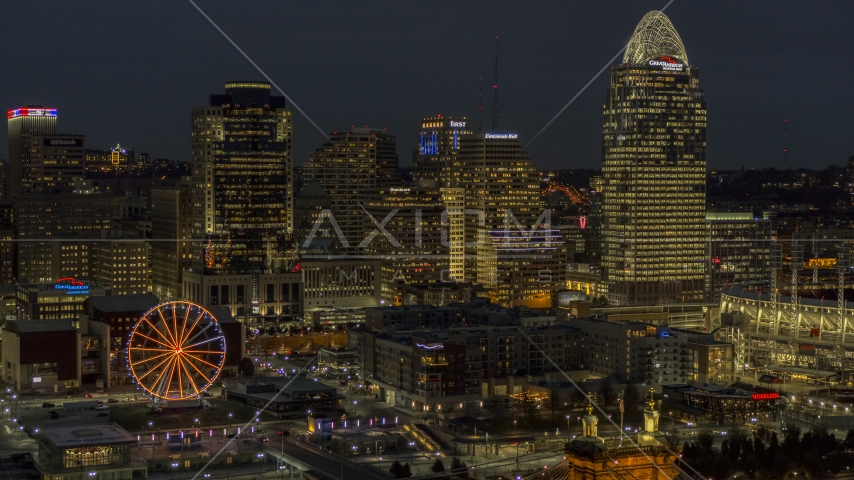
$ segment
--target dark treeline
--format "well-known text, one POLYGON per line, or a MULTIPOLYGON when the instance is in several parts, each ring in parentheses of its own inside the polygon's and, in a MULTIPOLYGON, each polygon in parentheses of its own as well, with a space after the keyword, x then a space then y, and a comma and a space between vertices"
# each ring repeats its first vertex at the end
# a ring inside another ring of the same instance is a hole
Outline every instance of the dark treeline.
POLYGON ((782 436, 763 427, 758 427, 751 436, 741 432, 733 432, 721 443, 720 448, 714 447, 714 435, 708 432, 700 433, 696 441, 684 443, 682 459, 709 479, 722 480, 737 472, 743 472, 747 478, 758 479, 809 478, 821 478, 854 466, 854 430, 849 431, 845 439, 841 441, 823 429, 816 429, 802 434, 796 425, 787 429, 782 436))

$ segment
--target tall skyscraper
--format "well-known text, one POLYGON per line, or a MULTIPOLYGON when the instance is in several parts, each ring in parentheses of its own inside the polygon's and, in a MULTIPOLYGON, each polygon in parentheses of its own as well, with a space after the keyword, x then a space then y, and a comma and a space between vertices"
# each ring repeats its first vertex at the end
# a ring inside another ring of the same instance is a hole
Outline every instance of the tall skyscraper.
POLYGON ((465 117, 444 117, 440 116, 424 118, 418 134, 418 149, 414 152, 413 161, 413 179, 417 184, 426 185, 433 183, 438 187, 449 187, 453 183, 454 163, 454 157, 459 151, 461 138, 465 135, 471 134, 472 130, 465 117))
POLYGON ((57 109, 45 108, 39 105, 30 105, 26 107, 7 111, 8 123, 8 141, 9 161, 7 182, 9 199, 17 197, 30 190, 31 186, 29 180, 33 176, 29 174, 31 168, 30 155, 31 137, 37 135, 51 135, 56 133, 57 109))
POLYGON ((706 142, 706 106, 697 67, 690 67, 683 43, 669 19, 661 12, 653 11, 643 17, 630 40, 621 65, 613 67, 604 107, 602 175, 603 179, 602 228, 604 247, 602 263, 610 301, 622 304, 699 301, 705 297, 704 287, 707 276, 705 206, 706 142))
POLYGON ((358 245, 363 239, 363 225, 365 216, 361 207, 367 190, 378 187, 400 185, 395 136, 388 134, 383 129, 355 128, 350 132, 336 132, 330 135, 330 140, 310 154, 308 160, 303 169, 305 182, 315 182, 331 196, 332 214, 349 246, 358 245))
POLYGON ((487 240, 489 231, 504 230, 507 221, 511 230, 518 230, 513 218, 526 230, 531 229, 543 212, 538 173, 518 139, 518 135, 513 133, 485 133, 464 136, 461 140, 461 147, 456 157, 454 186, 465 190, 466 225, 465 229, 466 251, 466 281, 476 281, 478 247, 487 240))
POLYGON ((207 274, 258 274, 289 267, 290 237, 293 227, 293 190, 291 141, 292 129, 291 112, 285 108, 285 97, 270 95, 270 84, 262 82, 232 82, 225 85, 225 94, 211 94, 209 104, 192 110, 192 180, 194 192, 192 209, 194 238, 203 241, 194 257, 199 272, 203 270, 207 274))
MULTIPOLYGON (((462 136, 459 151, 455 157, 453 188, 443 189, 448 207, 448 230, 453 233, 455 219, 462 212, 464 219, 464 281, 482 284, 488 289, 491 301, 508 307, 523 306, 542 308, 551 306, 555 292, 566 287, 566 250, 560 231, 552 228, 550 217, 543 207, 538 173, 515 133, 480 133, 462 136), (455 192, 464 194, 464 212, 450 206, 454 204, 452 197, 455 192)), ((450 270, 453 275, 458 271, 453 255, 455 249, 462 245, 452 234, 450 243, 451 255, 450 270)))

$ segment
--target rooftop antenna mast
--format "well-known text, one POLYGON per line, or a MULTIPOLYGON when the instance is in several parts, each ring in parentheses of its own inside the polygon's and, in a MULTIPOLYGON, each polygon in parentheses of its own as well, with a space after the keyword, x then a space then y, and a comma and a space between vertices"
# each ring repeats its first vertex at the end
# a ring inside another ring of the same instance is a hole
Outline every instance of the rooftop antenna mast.
POLYGON ((496 132, 499 128, 499 119, 500 111, 498 107, 498 35, 495 38, 495 78, 493 88, 493 109, 492 130, 496 132))
POLYGON ((478 124, 478 131, 482 131, 483 119, 482 93, 482 77, 479 80, 479 86, 478 97, 479 101, 478 112, 479 117, 478 124))
POLYGON ((788 138, 787 129, 787 120, 784 120, 784 132, 783 141, 782 164, 783 171, 787 166, 787 136, 788 138))

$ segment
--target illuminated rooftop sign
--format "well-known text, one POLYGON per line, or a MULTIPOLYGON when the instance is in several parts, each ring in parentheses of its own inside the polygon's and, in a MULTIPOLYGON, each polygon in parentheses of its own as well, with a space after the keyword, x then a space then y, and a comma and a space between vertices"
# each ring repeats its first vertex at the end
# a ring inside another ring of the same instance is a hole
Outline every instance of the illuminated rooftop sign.
POLYGON ((516 139, 518 138, 518 134, 512 133, 486 133, 485 136, 486 139, 516 139))
POLYGON ((426 344, 416 343, 416 346, 425 349, 431 350, 436 349, 441 349, 445 346, 441 343, 430 343, 426 344))
POLYGON ((455 128, 463 128, 466 126, 466 122, 454 121, 450 121, 450 127, 455 128))
POLYGON ((664 56, 657 59, 649 60, 648 65, 653 66, 659 66, 666 70, 680 71, 684 68, 684 64, 676 62, 674 59, 668 56, 664 56))
POLYGON ((57 109, 33 108, 22 108, 6 111, 9 119, 26 116, 51 117, 57 117, 57 109))
POLYGON ((70 295, 87 295, 89 292, 89 285, 83 281, 79 281, 70 277, 55 280, 54 290, 66 291, 65 292, 70 295))

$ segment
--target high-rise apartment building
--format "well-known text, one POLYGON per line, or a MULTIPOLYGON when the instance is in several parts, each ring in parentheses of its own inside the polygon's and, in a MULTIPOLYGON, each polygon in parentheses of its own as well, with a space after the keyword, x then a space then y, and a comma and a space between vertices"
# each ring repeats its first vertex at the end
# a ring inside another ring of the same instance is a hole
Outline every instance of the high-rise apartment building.
POLYGON ((18 230, 18 279, 32 283, 52 282, 60 276, 88 276, 88 252, 93 240, 102 238, 102 232, 109 230, 112 221, 113 197, 105 195, 60 194, 34 195, 21 196, 15 203, 15 219, 18 230))
POLYGON ((241 274, 255 275, 284 268, 289 270, 290 236, 293 228, 292 129, 291 112, 285 108, 285 97, 270 95, 270 84, 262 82, 233 82, 225 84, 225 94, 211 94, 208 105, 192 110, 192 132, 193 238, 202 241, 194 255, 195 271, 218 275, 241 274))
POLYGON ((189 182, 178 188, 151 189, 151 246, 152 268, 152 292, 162 301, 169 301, 181 298, 183 272, 191 267, 192 252, 190 223, 191 197, 192 192, 189 182))
POLYGON ((25 183, 28 190, 24 193, 72 193, 76 182, 84 179, 85 171, 85 137, 81 135, 36 135, 31 138, 30 149, 30 165, 25 183))
POLYGON ((677 301, 700 301, 705 297, 707 276, 705 206, 706 148, 706 105, 703 92, 699 86, 699 69, 690 66, 686 52, 678 33, 663 12, 654 11, 647 14, 638 25, 627 47, 622 64, 612 68, 604 109, 602 180, 602 231, 604 246, 602 263, 610 301, 620 304, 638 304, 677 301))
POLYGON ((92 173, 106 172, 107 173, 119 173, 132 169, 135 163, 135 153, 133 149, 128 150, 117 144, 116 146, 106 150, 86 150, 86 168, 87 172, 92 173))
POLYGON ((9 199, 15 198, 31 190, 30 175, 31 164, 30 157, 31 138, 36 135, 51 135, 56 133, 57 110, 36 105, 29 105, 28 107, 9 110, 7 114, 8 120, 8 143, 9 159, 7 183, 9 199))
MULTIPOLYGON (((340 247, 355 247, 363 241, 363 224, 366 217, 361 207, 367 190, 378 187, 400 185, 395 136, 388 134, 384 130, 365 128, 354 128, 349 132, 336 132, 331 135, 328 141, 309 155, 308 161, 303 168, 304 182, 314 182, 323 188, 330 196, 334 219, 341 231, 346 243, 338 241, 340 247)), ((328 228, 328 222, 323 228, 328 228)))
POLYGON ((424 185, 434 183, 438 187, 453 187, 455 167, 454 157, 460 148, 462 136, 473 133, 465 117, 444 117, 440 116, 424 118, 418 134, 418 147, 413 156, 413 179, 415 183, 424 185))
POLYGON ((91 259, 90 276, 97 282, 103 285, 111 285, 113 295, 133 295, 149 293, 150 282, 148 265, 149 255, 149 244, 142 238, 110 238, 94 242, 91 251, 91 259))

